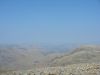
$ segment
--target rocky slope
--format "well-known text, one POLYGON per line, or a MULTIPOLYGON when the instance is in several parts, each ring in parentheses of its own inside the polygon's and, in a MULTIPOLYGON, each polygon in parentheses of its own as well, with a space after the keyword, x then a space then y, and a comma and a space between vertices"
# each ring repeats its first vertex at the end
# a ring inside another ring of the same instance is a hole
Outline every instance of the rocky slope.
POLYGON ((38 67, 46 65, 44 64, 50 61, 50 60, 57 56, 59 57, 62 53, 56 53, 58 52, 53 53, 49 53, 48 50, 44 50, 43 52, 43 48, 41 48, 30 46, 15 45, 0 45, 0 70, 11 70, 24 69, 28 69, 32 68, 36 66, 37 67, 38 65, 38 67), (45 55, 46 51, 48 54, 45 55))
POLYGON ((90 63, 85 63, 83 64, 77 64, 69 65, 65 67, 52 67, 38 68, 31 70, 27 70, 17 71, 13 71, 1 72, 0 75, 100 75, 100 65, 98 64, 93 64, 95 63, 89 64, 90 63))
POLYGON ((76 48, 69 53, 63 53, 65 54, 59 53, 53 53, 45 55, 45 54, 38 49, 32 48, 28 47, 30 48, 19 46, 12 46, 0 47, 0 75, 100 75, 100 64, 99 66, 100 62, 100 46, 94 45, 88 45, 84 46, 81 46, 76 48), (29 70, 24 70, 26 69, 31 69, 29 70), (17 71, 18 70, 20 71, 17 71))
POLYGON ((87 45, 85 46, 81 46, 77 48, 74 49, 76 50, 74 50, 70 53, 69 54, 65 54, 65 55, 58 58, 54 58, 50 63, 51 66, 60 66, 58 65, 63 66, 71 64, 85 63, 91 63, 95 62, 96 63, 100 63, 100 46, 92 45, 87 45))

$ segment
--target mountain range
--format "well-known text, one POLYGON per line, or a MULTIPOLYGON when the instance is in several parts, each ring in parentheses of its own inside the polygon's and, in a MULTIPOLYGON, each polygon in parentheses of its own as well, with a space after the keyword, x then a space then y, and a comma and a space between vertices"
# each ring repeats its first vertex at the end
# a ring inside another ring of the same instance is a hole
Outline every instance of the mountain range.
POLYGON ((48 46, 31 46, 15 45, 0 45, 0 70, 13 70, 26 69, 30 69, 34 67, 41 67, 50 66, 48 67, 57 66, 63 66, 72 64, 87 63, 100 63, 100 46, 98 45, 80 45, 82 46, 78 45, 64 45, 48 46))

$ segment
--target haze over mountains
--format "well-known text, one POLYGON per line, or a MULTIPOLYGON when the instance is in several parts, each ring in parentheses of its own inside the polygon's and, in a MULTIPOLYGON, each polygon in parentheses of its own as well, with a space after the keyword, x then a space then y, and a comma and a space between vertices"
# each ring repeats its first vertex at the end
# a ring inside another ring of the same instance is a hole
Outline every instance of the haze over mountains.
POLYGON ((81 47, 75 49, 71 52, 70 53, 65 55, 60 58, 58 58, 54 59, 52 63, 50 64, 53 66, 59 66, 57 65, 63 66, 71 64, 75 64, 84 63, 100 63, 100 46, 98 45, 99 46, 93 45, 87 45, 83 46, 79 46, 81 47))
POLYGON ((58 57, 62 55, 65 50, 68 51, 67 47, 65 48, 66 47, 51 46, 40 46, 36 47, 32 46, 20 45, 0 45, 0 69, 4 69, 2 70, 9 69, 24 69, 31 68, 35 66, 37 65, 35 64, 41 64, 45 62, 45 63, 50 62, 48 61, 55 57, 58 56, 58 57), (61 52, 63 53, 60 53, 61 52))
POLYGON ((64 46, 66 45, 52 46, 43 46, 39 47, 29 46, 13 45, 1 45, 0 48, 0 70, 9 70, 26 69, 30 69, 34 67, 38 67, 51 66, 63 66, 71 64, 86 63, 100 63, 100 46, 98 45, 88 45, 84 46, 74 45, 64 46))

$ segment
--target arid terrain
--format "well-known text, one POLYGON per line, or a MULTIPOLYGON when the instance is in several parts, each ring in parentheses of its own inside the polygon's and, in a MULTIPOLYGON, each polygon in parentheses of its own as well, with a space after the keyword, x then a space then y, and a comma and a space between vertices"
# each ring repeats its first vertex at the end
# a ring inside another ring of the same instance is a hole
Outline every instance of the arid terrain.
MULTIPOLYGON (((0 46, 0 75, 100 75, 100 46, 98 45, 83 45, 78 47, 74 47, 68 48, 72 50, 67 50, 67 47, 65 52, 65 48, 61 48, 64 49, 64 50, 56 52, 56 48, 54 51, 55 52, 51 52, 43 50, 44 48, 27 47, 21 46, 0 46)), ((57 49, 59 49, 58 47, 57 49)))
POLYGON ((93 64, 95 63, 89 64, 90 63, 86 63, 84 64, 76 64, 68 65, 64 67, 59 67, 61 66, 57 67, 51 67, 39 68, 35 68, 30 70, 26 70, 14 71, 9 71, 1 72, 0 75, 100 75, 100 65, 98 64, 93 64))

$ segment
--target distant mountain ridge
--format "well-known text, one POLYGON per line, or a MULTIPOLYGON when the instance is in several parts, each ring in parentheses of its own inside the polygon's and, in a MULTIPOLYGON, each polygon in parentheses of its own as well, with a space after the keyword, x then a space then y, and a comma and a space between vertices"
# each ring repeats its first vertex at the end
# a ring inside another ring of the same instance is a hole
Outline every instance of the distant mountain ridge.
POLYGON ((45 46, 35 46, 37 47, 33 46, 13 45, 0 45, 0 70, 7 70, 11 69, 9 70, 25 69, 30 69, 34 67, 38 67, 51 66, 63 66, 71 64, 86 63, 100 63, 100 46, 98 45, 81 45, 83 46, 75 45, 67 45, 45 46))
POLYGON ((66 55, 59 57, 61 58, 54 58, 51 64, 50 62, 51 67, 52 66, 58 66, 58 65, 62 66, 72 64, 86 63, 95 63, 93 62, 98 63, 100 63, 100 46, 98 45, 83 45, 85 46, 81 46, 77 48, 76 48, 71 52, 68 54, 64 54, 66 55))
POLYGON ((10 45, 8 46, 4 46, 0 47, 0 68, 3 69, 7 69, 12 68, 10 69, 21 68, 26 68, 27 66, 30 67, 33 65, 34 65, 35 60, 36 61, 40 61, 38 60, 42 59, 43 56, 43 58, 45 57, 41 54, 42 53, 34 48, 29 48, 21 46, 17 46, 13 45, 15 46, 11 45, 13 46, 10 45))
POLYGON ((52 48, 52 46, 48 47, 44 46, 35 46, 37 47, 30 45, 0 45, 0 68, 1 70, 4 69, 2 70, 7 69, 21 69, 25 68, 23 69, 31 68, 37 66, 37 64, 43 64, 49 62, 49 60, 50 60, 55 57, 57 56, 57 57, 63 54, 63 51, 61 54, 59 51, 57 52, 58 47, 57 49, 55 48, 54 50, 54 45, 52 48), (50 51, 50 49, 53 49, 53 50, 50 51))

